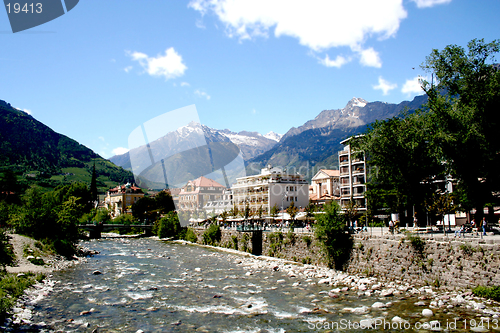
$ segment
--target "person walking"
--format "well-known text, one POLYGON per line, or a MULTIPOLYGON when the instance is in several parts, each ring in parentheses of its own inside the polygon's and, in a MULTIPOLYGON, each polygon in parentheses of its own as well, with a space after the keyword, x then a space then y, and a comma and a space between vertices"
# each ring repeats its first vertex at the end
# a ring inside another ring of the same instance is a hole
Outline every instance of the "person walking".
POLYGON ((486 236, 486 231, 487 223, 485 217, 483 217, 482 224, 483 236, 486 236))

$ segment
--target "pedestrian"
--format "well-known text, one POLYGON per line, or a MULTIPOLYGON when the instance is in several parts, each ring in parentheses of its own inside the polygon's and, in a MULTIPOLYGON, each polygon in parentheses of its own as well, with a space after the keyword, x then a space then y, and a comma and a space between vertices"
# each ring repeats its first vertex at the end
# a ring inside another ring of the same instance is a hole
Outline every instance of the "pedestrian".
POLYGON ((486 231, 487 223, 485 218, 484 216, 482 222, 483 236, 486 236, 486 231))
POLYGON ((394 234, 394 222, 391 220, 389 223, 389 231, 392 233, 390 234, 394 234))
POLYGON ((478 231, 478 227, 475 222, 475 219, 472 219, 471 224, 471 233, 474 232, 475 232, 476 236, 479 236, 478 231))
POLYGON ((413 227, 415 230, 418 226, 418 223, 417 214, 415 211, 413 221, 413 227))

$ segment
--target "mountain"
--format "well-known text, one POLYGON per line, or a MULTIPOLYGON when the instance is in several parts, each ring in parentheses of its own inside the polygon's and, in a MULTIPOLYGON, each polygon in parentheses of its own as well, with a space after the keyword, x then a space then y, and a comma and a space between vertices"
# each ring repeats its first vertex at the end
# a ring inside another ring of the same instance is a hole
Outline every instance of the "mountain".
POLYGON ((26 113, 13 107, 4 101, 0 100, 0 169, 8 169, 15 172, 18 177, 26 186, 34 184, 50 188, 75 181, 84 181, 90 184, 93 166, 95 162, 98 188, 101 192, 122 182, 133 181, 133 175, 128 171, 111 163, 83 145, 68 137, 56 132, 26 113))
MULTIPOLYGON (((257 156, 265 152, 275 146, 281 137, 281 135, 273 132, 263 135, 257 132, 242 131, 238 133, 226 129, 222 130, 215 129, 193 122, 189 124, 169 133, 150 143, 150 150, 153 155, 153 160, 158 161, 165 157, 171 156, 190 149, 195 146, 201 146, 205 144, 204 141, 208 143, 223 142, 235 144, 241 152, 244 160, 248 160, 257 156)), ((138 156, 146 156, 147 146, 141 146, 134 149, 130 152, 120 155, 113 156, 109 160, 115 164, 129 170, 133 168, 135 173, 139 174, 150 165, 150 157, 143 160, 135 159, 133 167, 130 160, 131 154, 138 156)))
POLYGON ((306 175, 306 179, 311 179, 318 170, 324 168, 329 169, 338 168, 338 151, 342 149, 341 141, 351 136, 363 133, 369 124, 377 120, 381 120, 396 116, 406 109, 410 111, 420 108, 427 100, 426 95, 416 97, 411 101, 405 101, 398 104, 393 104, 381 102, 369 102, 360 98, 352 98, 343 109, 324 110, 312 120, 297 128, 293 127, 282 137, 279 143, 266 152, 248 161, 246 171, 249 175, 258 173, 264 166, 269 165, 286 167, 290 171, 294 171, 306 175))

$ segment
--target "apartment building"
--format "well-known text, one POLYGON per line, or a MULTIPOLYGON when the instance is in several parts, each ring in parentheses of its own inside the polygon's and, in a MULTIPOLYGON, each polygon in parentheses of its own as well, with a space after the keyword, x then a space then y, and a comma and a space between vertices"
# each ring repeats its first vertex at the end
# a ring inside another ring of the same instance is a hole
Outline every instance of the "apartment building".
POLYGON ((356 203, 358 211, 366 211, 366 201, 365 197, 366 187, 366 164, 364 151, 352 151, 349 142, 353 138, 349 138, 341 142, 344 146, 343 150, 339 152, 339 168, 340 173, 339 177, 340 183, 340 204, 343 209, 349 201, 352 200, 356 203))
POLYGON ((261 206, 263 211, 266 216, 270 213, 271 208, 275 205, 281 210, 282 206, 285 210, 293 202, 296 207, 305 207, 308 203, 308 184, 302 175, 295 173, 290 173, 278 167, 271 168, 270 166, 262 169, 260 174, 238 178, 236 183, 232 187, 234 206, 243 211, 248 203, 252 213, 257 213, 261 206))

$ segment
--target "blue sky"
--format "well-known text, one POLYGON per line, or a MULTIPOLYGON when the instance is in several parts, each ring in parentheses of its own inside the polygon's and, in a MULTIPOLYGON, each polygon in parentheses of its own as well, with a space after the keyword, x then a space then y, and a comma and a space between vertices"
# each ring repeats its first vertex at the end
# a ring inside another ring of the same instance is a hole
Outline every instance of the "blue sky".
POLYGON ((108 158, 128 147, 128 136, 138 126, 166 112, 195 104, 202 123, 213 128, 283 133, 313 118, 323 110, 342 108, 353 97, 396 103, 412 98, 420 92, 415 78, 425 74, 419 67, 433 48, 441 49, 450 44, 465 46, 472 38, 483 38, 488 42, 500 36, 500 0, 359 0, 355 1, 313 0, 308 1, 274 0, 165 0, 161 1, 117 0, 82 0, 72 11, 50 22, 23 32, 12 34, 6 11, 0 10, 0 98, 27 112, 56 131, 72 138, 108 158))

